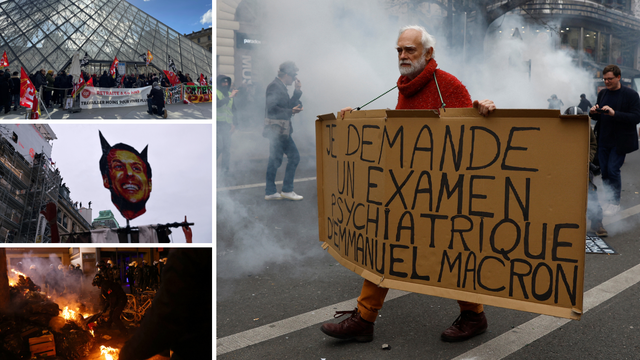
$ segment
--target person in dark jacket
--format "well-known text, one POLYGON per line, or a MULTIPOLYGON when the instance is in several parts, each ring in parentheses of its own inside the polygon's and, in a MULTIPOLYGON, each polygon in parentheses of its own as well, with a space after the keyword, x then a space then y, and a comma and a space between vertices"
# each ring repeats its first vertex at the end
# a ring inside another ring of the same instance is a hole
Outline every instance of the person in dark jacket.
POLYGON ((64 71, 60 71, 54 81, 54 87, 56 88, 55 92, 57 93, 56 102, 57 105, 61 105, 59 106, 63 108, 65 99, 66 74, 64 71))
POLYGON ((53 75, 54 74, 53 70, 49 70, 45 78, 46 80, 46 87, 44 91, 44 101, 45 105, 47 108, 51 107, 51 102, 52 94, 55 82, 53 75))
POLYGON ((111 87, 111 82, 112 78, 107 73, 107 71, 104 71, 99 80, 99 87, 103 87, 106 88, 111 87))
POLYGON ((163 272, 163 280, 151 307, 146 313, 141 325, 134 334, 123 346, 119 355, 119 360, 144 360, 168 350, 174 351, 170 360, 212 359, 212 298, 211 277, 212 258, 211 249, 190 249, 172 249, 163 272), (192 315, 194 309, 198 309, 198 320, 194 321, 192 315))
POLYGON ((148 99, 148 113, 152 115, 155 114, 162 116, 166 119, 168 115, 166 109, 164 105, 164 92, 157 82, 154 82, 151 89, 150 94, 147 95, 148 99), (155 106, 155 109, 152 107, 155 106))
POLYGON ((590 108, 590 117, 597 121, 596 127, 598 148, 598 158, 604 187, 612 191, 612 196, 608 199, 608 204, 603 207, 604 216, 612 216, 618 213, 620 209, 621 185, 621 168, 624 163, 626 155, 639 149, 636 126, 640 121, 640 98, 637 92, 632 89, 621 84, 621 69, 615 65, 608 65, 603 70, 603 78, 606 88, 601 90, 598 94, 596 105, 590 108))
POLYGON ((180 71, 179 70, 177 74, 176 74, 181 83, 186 83, 187 81, 187 79, 185 75, 180 71))
POLYGON ((143 286, 143 267, 142 263, 136 263, 136 265, 134 269, 133 270, 135 286, 136 293, 139 293, 144 290, 143 286))
POLYGON ((11 76, 9 72, 4 72, 0 78, 0 110, 3 106, 5 115, 10 112, 11 108, 11 98, 12 86, 13 84, 11 80, 11 76))
POLYGON ((19 106, 20 106, 20 76, 18 72, 14 71, 11 77, 12 85, 13 111, 17 111, 19 106))
POLYGON ((113 323, 123 334, 127 334, 127 329, 120 319, 121 314, 127 303, 127 298, 126 294, 120 285, 108 280, 100 274, 97 274, 92 281, 92 285, 100 288, 102 297, 105 305, 102 311, 103 313, 110 309, 109 318, 105 323, 105 327, 110 328, 113 323))
POLYGON ((592 106, 592 104, 586 99, 586 95, 585 94, 581 94, 580 97, 580 102, 578 106, 582 111, 583 113, 587 113, 592 106))
POLYGON ((135 294, 135 288, 134 271, 137 264, 134 260, 128 266, 126 270, 126 276, 129 286, 130 292, 131 294, 135 294))
POLYGON ((47 84, 46 73, 44 69, 41 69, 40 71, 35 74, 34 81, 34 85, 36 89, 36 91, 43 91, 44 88, 47 84))
POLYGON ((161 86, 164 87, 170 87, 172 86, 170 81, 169 80, 166 76, 163 76, 161 79, 161 86))
POLYGON ((293 181, 300 158, 298 150, 291 136, 292 131, 291 122, 292 116, 302 111, 302 105, 299 100, 302 94, 300 80, 296 78, 298 69, 291 60, 280 64, 278 75, 268 86, 266 92, 266 117, 265 124, 271 132, 266 134, 270 141, 270 153, 266 175, 265 200, 280 200, 284 198, 291 200, 301 200, 304 198, 293 191, 293 181), (288 160, 281 193, 277 192, 275 181, 276 173, 282 162, 284 154, 288 160), (295 83, 295 89, 290 99, 287 87, 295 83))

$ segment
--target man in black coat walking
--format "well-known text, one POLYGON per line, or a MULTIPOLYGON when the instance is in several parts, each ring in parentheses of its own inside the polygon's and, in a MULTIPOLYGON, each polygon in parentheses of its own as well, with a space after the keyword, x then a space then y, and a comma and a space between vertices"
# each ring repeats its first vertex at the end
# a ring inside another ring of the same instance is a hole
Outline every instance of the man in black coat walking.
POLYGON ((627 153, 639 150, 638 137, 636 126, 640 121, 640 98, 637 92, 632 89, 621 84, 621 69, 615 65, 607 65, 603 71, 603 78, 606 88, 601 90, 598 95, 596 104, 590 110, 590 117, 597 121, 596 127, 598 148, 598 158, 601 170, 601 174, 604 186, 612 191, 612 195, 608 200, 609 204, 605 205, 603 210, 604 216, 612 216, 618 213, 620 209, 621 185, 621 169, 627 153))

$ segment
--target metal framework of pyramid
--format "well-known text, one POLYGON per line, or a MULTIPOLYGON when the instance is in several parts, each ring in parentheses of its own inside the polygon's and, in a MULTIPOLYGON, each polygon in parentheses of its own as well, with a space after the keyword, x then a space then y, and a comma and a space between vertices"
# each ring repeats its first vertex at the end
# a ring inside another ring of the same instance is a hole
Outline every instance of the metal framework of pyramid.
POLYGON ((167 70, 167 55, 171 56, 178 70, 191 74, 194 79, 201 73, 209 77, 212 70, 212 54, 198 45, 124 0, 0 0, 0 57, 6 51, 10 66, 10 71, 19 71, 20 65, 29 73, 42 69, 58 71, 67 65, 75 51, 80 52, 82 58, 86 51, 92 62, 110 63, 116 55, 120 62, 141 62, 140 54, 150 50, 154 58, 151 64, 162 70, 167 70))

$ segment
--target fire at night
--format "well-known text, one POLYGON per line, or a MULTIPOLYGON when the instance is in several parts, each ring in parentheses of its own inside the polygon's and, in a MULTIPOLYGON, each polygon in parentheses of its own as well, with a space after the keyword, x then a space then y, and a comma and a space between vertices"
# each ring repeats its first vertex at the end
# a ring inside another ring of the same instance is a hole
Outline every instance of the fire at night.
MULTIPOLYGON (((169 326, 157 328, 158 321, 168 321, 154 314, 154 299, 163 294, 162 288, 176 284, 170 263, 148 261, 159 255, 159 251, 146 252, 144 261, 127 263, 121 274, 118 265, 123 261, 98 262, 94 271, 86 271, 72 265, 66 266, 53 262, 48 267, 42 258, 32 262, 28 257, 16 264, 3 267, 3 259, 0 259, 0 360, 84 360, 169 359, 171 351, 175 351, 171 338, 177 338, 175 333, 166 335, 168 340, 162 340, 162 334, 153 334, 159 330, 173 328, 169 326), (155 338, 146 349, 136 344, 147 344, 145 337, 155 338), (4 289, 8 289, 8 304, 3 297, 4 289), (145 320, 152 324, 147 326, 150 330, 144 331, 145 320), (120 352, 128 346, 129 350, 126 356, 120 352), (158 350, 153 349, 155 343, 159 343, 158 350), (150 270, 155 266, 157 271, 150 270)), ((193 326, 194 330, 200 331, 206 347, 199 350, 205 359, 212 355, 211 315, 205 326, 193 326)), ((205 264, 209 277, 212 268, 210 249, 178 249, 169 251, 187 258, 196 256, 198 251, 208 253, 209 263, 205 264)), ((211 310, 211 286, 205 286, 205 300, 211 310)), ((9 257, 10 249, 0 249, 0 257, 9 257)), ((157 313, 166 310, 164 302, 160 303, 157 313)), ((176 262, 188 262, 176 255, 176 262)))

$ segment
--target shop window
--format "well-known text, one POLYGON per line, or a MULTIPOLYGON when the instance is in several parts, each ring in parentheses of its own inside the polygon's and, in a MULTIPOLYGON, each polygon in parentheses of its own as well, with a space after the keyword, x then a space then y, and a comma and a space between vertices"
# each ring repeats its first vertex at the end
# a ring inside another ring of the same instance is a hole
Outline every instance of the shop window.
POLYGON ((600 47, 600 51, 599 62, 604 63, 610 63, 609 58, 610 43, 609 42, 610 38, 608 34, 601 34, 600 37, 601 44, 600 47))
POLYGON ((570 49, 577 50, 579 42, 580 34, 580 28, 573 28, 567 27, 562 29, 560 34, 561 38, 561 47, 564 49, 570 49))
POLYGON ((628 42, 624 42, 619 38, 613 36, 611 46, 611 53, 612 57, 611 62, 619 66, 633 67, 633 53, 636 47, 628 42))
POLYGON ((584 31, 583 46, 583 50, 587 57, 594 61, 596 61, 597 38, 597 32, 590 30, 585 29, 584 31))

